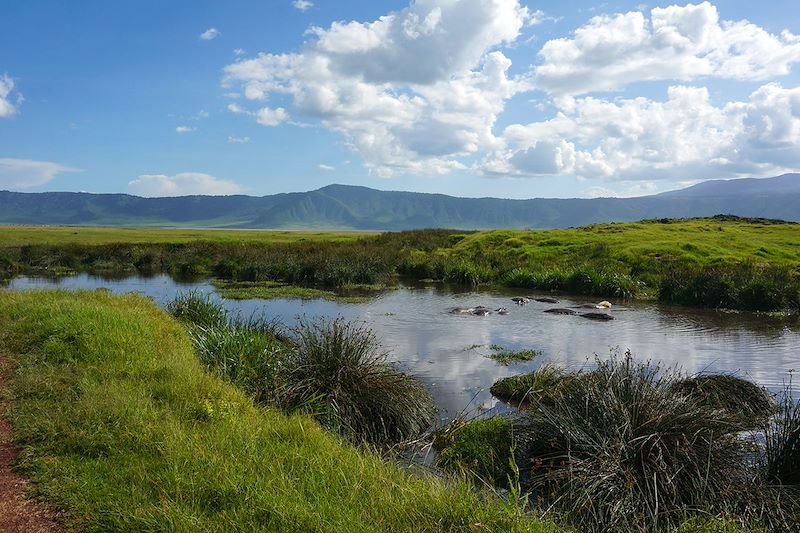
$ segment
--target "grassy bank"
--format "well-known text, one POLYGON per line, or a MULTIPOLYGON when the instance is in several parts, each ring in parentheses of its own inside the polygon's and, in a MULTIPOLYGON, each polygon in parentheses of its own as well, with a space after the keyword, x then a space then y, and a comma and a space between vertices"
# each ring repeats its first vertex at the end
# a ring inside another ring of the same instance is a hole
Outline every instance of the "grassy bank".
MULTIPOLYGON (((55 275, 81 271, 107 275, 166 272, 183 279, 213 276, 223 280, 258 284, 273 282, 329 291, 343 287, 393 285, 400 278, 440 281, 467 286, 489 285, 615 298, 642 298, 692 306, 768 311, 800 310, 800 225, 731 217, 714 217, 701 219, 644 221, 637 223, 595 225, 563 230, 457 232, 448 230, 425 230, 379 234, 221 231, 76 229, 71 237, 67 228, 5 228, 0 239, 0 276, 27 273, 55 275)), ((263 290, 268 297, 277 291, 263 290)))
POLYGON ((59 292, 0 293, 0 348, 16 367, 8 382, 16 441, 23 449, 19 467, 33 480, 37 496, 67 512, 64 518, 71 529, 83 531, 138 530, 215 531, 556 531, 521 516, 518 509, 475 494, 464 484, 417 477, 369 453, 351 447, 324 431, 312 419, 255 407, 243 392, 204 371, 192 348, 186 329, 140 296, 113 297, 103 291, 73 293, 59 292))

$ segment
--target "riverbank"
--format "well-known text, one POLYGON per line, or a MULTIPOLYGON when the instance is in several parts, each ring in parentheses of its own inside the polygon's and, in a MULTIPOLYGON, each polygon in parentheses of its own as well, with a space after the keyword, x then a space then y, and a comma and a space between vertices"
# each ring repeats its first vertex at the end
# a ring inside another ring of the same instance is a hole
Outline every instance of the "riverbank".
POLYGON ((81 272, 113 277, 166 272, 178 279, 193 280, 209 277, 238 283, 237 298, 277 293, 266 282, 298 287, 335 293, 348 287, 394 286, 400 278, 414 281, 431 280, 470 287, 493 286, 614 298, 634 298, 699 307, 796 312, 800 309, 800 224, 730 217, 713 217, 700 219, 643 221, 638 223, 595 225, 565 230, 459 232, 450 230, 423 230, 375 235, 367 234, 239 231, 136 230, 91 228, 5 228, 0 237, 0 277, 21 274, 60 276, 81 272))
POLYGON ((464 482, 445 483, 428 475, 418 476, 369 452, 347 445, 304 416, 285 416, 273 410, 258 408, 240 391, 205 372, 193 351, 186 330, 145 298, 133 295, 116 298, 103 291, 0 293, 0 344, 15 365, 9 384, 15 442, 23 449, 18 466, 32 481, 35 496, 65 512, 62 519, 70 530, 325 531, 557 531, 554 527, 524 517, 519 509, 503 505, 498 498, 476 494, 464 482))

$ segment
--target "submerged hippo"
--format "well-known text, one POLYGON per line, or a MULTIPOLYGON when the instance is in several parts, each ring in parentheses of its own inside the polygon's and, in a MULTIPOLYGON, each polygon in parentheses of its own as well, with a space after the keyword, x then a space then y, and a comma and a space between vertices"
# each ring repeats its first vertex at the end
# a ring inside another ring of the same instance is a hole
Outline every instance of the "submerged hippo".
POLYGON ((548 297, 538 297, 533 299, 536 300, 534 301, 545 303, 556 304, 560 302, 556 299, 548 297))
POLYGON ((585 309, 607 309, 611 308, 612 304, 607 301, 603 301, 595 304, 587 303, 589 304, 582 304, 574 307, 585 309))
POLYGON ((563 315, 576 315, 577 313, 578 312, 572 309, 562 308, 552 308, 544 311, 546 313, 556 314, 563 315))
POLYGON ((614 320, 614 317, 606 313, 600 312, 589 312, 585 313, 581 313, 580 316, 588 319, 606 321, 610 320, 614 320))
POLYGON ((478 306, 472 310, 472 314, 478 316, 485 316, 491 314, 492 311, 488 308, 482 306, 478 306))
POLYGON ((457 307, 452 309, 448 312, 451 314, 471 314, 474 310, 474 308, 457 307))
POLYGON ((503 307, 500 307, 495 310, 496 313, 501 315, 505 315, 509 313, 508 309, 503 307))
POLYGON ((530 300, 529 298, 525 297, 512 297, 511 300, 518 305, 523 305, 527 304, 530 300))

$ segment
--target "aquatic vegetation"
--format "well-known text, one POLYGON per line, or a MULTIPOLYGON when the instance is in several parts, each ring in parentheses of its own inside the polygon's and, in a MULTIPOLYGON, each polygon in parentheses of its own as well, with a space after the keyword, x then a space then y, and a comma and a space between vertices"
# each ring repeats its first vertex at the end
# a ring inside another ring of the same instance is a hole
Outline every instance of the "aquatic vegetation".
POLYGON ((293 330, 291 351, 282 372, 276 395, 279 404, 289 411, 297 409, 308 411, 324 424, 352 437, 372 443, 399 441, 413 437, 428 429, 434 420, 435 408, 430 395, 422 383, 386 362, 387 353, 383 351, 373 332, 361 324, 335 319, 311 323, 303 321, 293 330))
POLYGON ((512 350, 496 345, 491 346, 492 353, 489 354, 488 357, 506 366, 517 363, 530 361, 542 354, 542 350, 535 350, 531 349, 523 350, 512 350))
POLYGON ((166 305, 166 311, 179 320, 197 326, 208 328, 225 327, 228 322, 228 315, 224 308, 218 303, 213 301, 210 295, 201 293, 198 291, 189 291, 179 294, 166 305))
POLYGON ((552 364, 545 364, 534 372, 502 378, 493 384, 490 389, 492 395, 505 402, 520 405, 536 401, 540 396, 556 387, 561 380, 566 374, 560 367, 552 364))
POLYGON ((476 477, 480 483, 501 486, 506 486, 512 473, 510 465, 514 445, 512 420, 501 417, 486 418, 466 421, 458 418, 433 433, 432 445, 438 452, 437 465, 447 471, 459 473, 463 472, 476 477))
POLYGON ((728 374, 703 374, 681 379, 672 384, 671 388, 674 392, 690 396, 695 401, 706 406, 711 409, 725 411, 726 415, 738 420, 740 426, 744 429, 755 429, 763 426, 770 417, 776 413, 777 406, 774 400, 764 388, 744 379, 728 374))

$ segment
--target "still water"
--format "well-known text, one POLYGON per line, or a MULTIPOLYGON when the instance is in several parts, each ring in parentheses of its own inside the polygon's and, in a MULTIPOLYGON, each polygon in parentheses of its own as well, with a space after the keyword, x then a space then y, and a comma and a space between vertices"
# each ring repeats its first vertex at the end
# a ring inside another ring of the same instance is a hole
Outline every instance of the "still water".
MULTIPOLYGON (((556 305, 534 302, 518 307, 509 299, 516 293, 476 291, 458 293, 438 285, 391 290, 365 303, 349 304, 317 300, 286 299, 233 301, 221 300, 229 311, 247 316, 263 314, 291 326, 300 317, 342 317, 367 323, 390 353, 390 359, 426 382, 440 407, 443 419, 462 413, 504 408, 487 392, 492 383, 502 377, 531 371, 548 361, 575 369, 590 364, 596 354, 605 358, 612 350, 630 351, 640 360, 650 359, 666 366, 678 366, 686 373, 725 372, 751 379, 777 392, 794 369, 800 370, 800 320, 747 313, 732 313, 644 303, 612 301, 613 321, 596 322, 576 316, 551 315, 542 311, 556 305), (532 361, 506 367, 488 358, 491 344, 510 349, 534 349, 543 353, 532 361), (506 307, 510 314, 481 316, 448 314, 450 308, 481 305, 491 308, 506 307)), ((216 296, 209 282, 178 283, 166 275, 109 280, 83 274, 56 280, 22 277, 11 280, 6 289, 21 290, 41 288, 90 289, 104 287, 116 293, 139 292, 163 305, 182 291, 196 290, 216 296)), ((588 302, 575 297, 560 297, 559 308, 588 302)))

